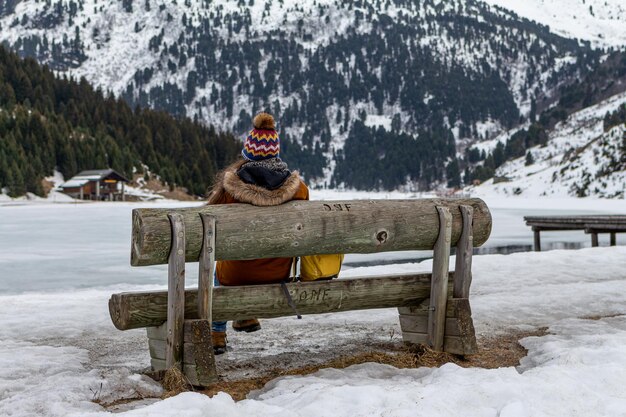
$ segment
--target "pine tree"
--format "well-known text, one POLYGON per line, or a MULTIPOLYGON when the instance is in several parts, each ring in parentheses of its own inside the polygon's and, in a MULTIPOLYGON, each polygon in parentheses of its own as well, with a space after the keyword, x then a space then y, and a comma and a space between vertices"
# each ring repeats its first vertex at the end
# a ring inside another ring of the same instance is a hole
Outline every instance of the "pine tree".
POLYGON ((449 187, 457 188, 461 186, 461 182, 459 165, 457 159, 455 159, 450 163, 449 163, 446 169, 446 176, 448 180, 447 183, 449 187))
POLYGON ((18 166, 14 161, 8 173, 7 183, 8 193, 9 197, 18 197, 24 195, 26 192, 26 187, 24 182, 24 178, 21 171, 18 166))

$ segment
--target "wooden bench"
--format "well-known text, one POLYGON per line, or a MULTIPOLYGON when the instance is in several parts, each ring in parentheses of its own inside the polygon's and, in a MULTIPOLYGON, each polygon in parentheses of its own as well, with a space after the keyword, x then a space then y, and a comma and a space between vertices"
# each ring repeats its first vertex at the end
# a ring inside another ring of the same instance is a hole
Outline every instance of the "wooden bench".
POLYGON ((168 291, 123 293, 112 295, 109 305, 112 321, 119 330, 147 327, 152 368, 156 371, 178 366, 193 385, 205 386, 217 380, 210 334, 212 320, 233 320, 254 317, 267 318, 293 315, 280 284, 213 288, 214 260, 236 260, 338 253, 369 253, 409 250, 434 250, 432 273, 395 275, 325 281, 288 283, 287 287, 301 315, 364 309, 398 307, 403 339, 406 343, 425 344, 436 350, 465 355, 476 352, 476 341, 469 301, 472 249, 486 242, 491 230, 491 215, 485 203, 479 199, 445 200, 416 200, 295 201, 273 207, 255 207, 243 204, 221 205, 182 209, 135 209, 133 213, 131 264, 135 266, 169 264, 168 291), (199 288, 185 290, 185 262, 199 262, 199 288), (449 273, 450 248, 456 246, 456 272, 449 273))
POLYGON ((616 246, 616 233, 622 233, 626 232, 626 216, 622 215, 580 215, 578 216, 528 216, 524 217, 527 226, 531 226, 534 236, 534 251, 541 251, 541 244, 540 235, 541 231, 556 231, 579 230, 584 230, 586 234, 591 234, 592 247, 598 247, 598 234, 602 233, 606 233, 610 234, 610 246, 616 246))

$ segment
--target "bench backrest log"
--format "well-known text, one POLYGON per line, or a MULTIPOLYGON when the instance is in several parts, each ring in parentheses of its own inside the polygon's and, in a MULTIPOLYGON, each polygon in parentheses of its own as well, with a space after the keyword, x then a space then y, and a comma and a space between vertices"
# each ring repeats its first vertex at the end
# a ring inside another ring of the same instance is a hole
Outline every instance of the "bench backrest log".
POLYGON ((198 262, 203 242, 203 224, 200 214, 211 215, 215 220, 215 260, 239 260, 272 257, 289 257, 316 254, 345 253, 367 253, 409 250, 432 250, 439 235, 439 219, 437 207, 447 207, 452 215, 451 228, 451 246, 455 246, 462 232, 462 217, 459 207, 463 205, 473 208, 473 247, 479 246, 487 240, 491 231, 491 215, 485 203, 479 199, 370 200, 324 201, 295 201, 272 207, 254 207, 244 204, 218 205, 179 209, 133 209, 131 265, 136 266, 167 264, 172 244, 172 230, 168 214, 181 214, 184 223, 185 245, 184 253, 186 262, 198 262))

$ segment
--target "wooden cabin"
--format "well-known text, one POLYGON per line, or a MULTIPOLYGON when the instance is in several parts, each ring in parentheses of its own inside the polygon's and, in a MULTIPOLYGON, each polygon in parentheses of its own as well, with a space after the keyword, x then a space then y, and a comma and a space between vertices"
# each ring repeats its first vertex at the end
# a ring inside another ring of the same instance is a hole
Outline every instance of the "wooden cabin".
POLYGON ((74 198, 84 200, 109 201, 125 201, 125 184, 130 181, 112 169, 102 169, 100 170, 92 170, 82 171, 61 185, 60 187, 63 192, 74 198))

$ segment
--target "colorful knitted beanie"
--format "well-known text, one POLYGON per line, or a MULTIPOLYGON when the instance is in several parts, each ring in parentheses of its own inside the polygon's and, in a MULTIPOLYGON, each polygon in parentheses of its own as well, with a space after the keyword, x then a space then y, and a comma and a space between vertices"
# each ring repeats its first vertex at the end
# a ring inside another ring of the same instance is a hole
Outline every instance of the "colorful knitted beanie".
POLYGON ((279 137, 275 129, 275 123, 273 118, 270 114, 262 112, 256 115, 253 120, 253 124, 254 128, 250 132, 244 143, 242 154, 246 160, 257 161, 279 157, 280 147, 279 137))

